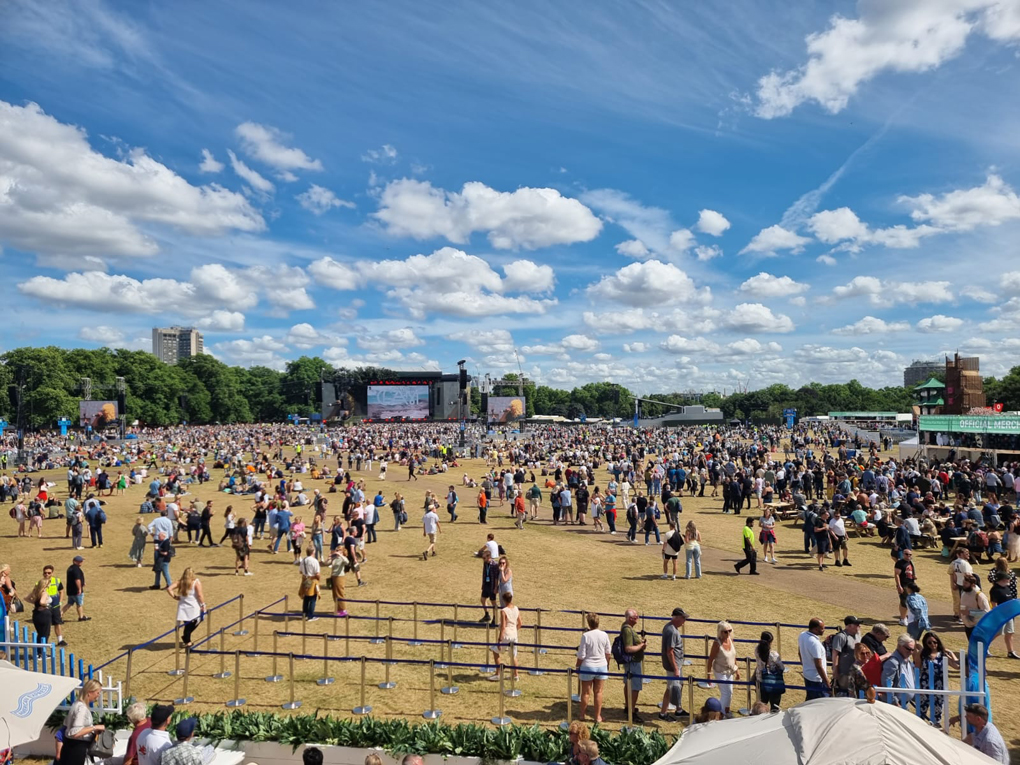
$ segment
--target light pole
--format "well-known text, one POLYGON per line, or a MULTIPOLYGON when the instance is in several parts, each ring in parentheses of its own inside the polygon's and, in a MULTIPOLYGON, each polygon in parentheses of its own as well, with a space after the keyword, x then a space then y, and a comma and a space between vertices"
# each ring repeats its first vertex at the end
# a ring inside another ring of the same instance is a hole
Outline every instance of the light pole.
POLYGON ((465 417, 465 399, 467 395, 467 388, 466 359, 461 359, 457 364, 459 371, 459 399, 458 413, 460 424, 459 446, 462 450, 465 446, 465 432, 466 428, 465 417))

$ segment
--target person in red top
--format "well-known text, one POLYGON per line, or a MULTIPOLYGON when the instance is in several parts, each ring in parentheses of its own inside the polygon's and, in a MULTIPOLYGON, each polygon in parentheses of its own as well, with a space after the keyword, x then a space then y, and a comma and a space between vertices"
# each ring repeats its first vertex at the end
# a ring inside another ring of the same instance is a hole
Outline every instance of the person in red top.
POLYGON ((123 765, 139 765, 137 746, 137 742, 141 733, 151 727, 151 721, 146 715, 146 708, 144 704, 140 702, 136 702, 128 707, 125 715, 134 727, 129 739, 125 755, 124 756, 123 765))
POLYGON ((523 493, 517 492, 513 503, 516 516, 516 520, 515 524, 518 529, 523 529, 526 516, 526 508, 523 493))
POLYGON ((487 524, 486 517, 487 513, 488 501, 484 488, 479 492, 478 497, 479 523, 483 524, 487 524))

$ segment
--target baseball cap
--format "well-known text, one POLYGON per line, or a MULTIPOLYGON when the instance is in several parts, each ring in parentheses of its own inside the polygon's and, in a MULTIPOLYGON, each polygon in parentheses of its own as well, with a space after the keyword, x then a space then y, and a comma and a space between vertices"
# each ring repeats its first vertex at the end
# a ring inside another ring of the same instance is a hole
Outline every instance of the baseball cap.
POLYGON ((723 709, 721 702, 718 698, 713 696, 708 698, 705 703, 704 708, 709 711, 718 712, 722 713, 723 709))
POLYGON ((150 716, 151 723, 153 728, 159 728, 169 720, 174 711, 174 705, 155 705, 150 716))
POLYGON ((176 738, 180 740, 186 739, 192 736, 196 729, 198 721, 196 717, 189 717, 178 722, 175 729, 176 738))
POLYGON ((73 558, 73 562, 75 563, 79 563, 84 562, 84 558, 82 556, 78 555, 73 558))
POLYGON ((861 621, 857 617, 852 615, 847 615, 844 620, 844 625, 848 625, 855 624, 860 625, 861 621))
POLYGON ((687 617, 688 615, 684 609, 680 607, 677 607, 672 610, 672 617, 687 617))

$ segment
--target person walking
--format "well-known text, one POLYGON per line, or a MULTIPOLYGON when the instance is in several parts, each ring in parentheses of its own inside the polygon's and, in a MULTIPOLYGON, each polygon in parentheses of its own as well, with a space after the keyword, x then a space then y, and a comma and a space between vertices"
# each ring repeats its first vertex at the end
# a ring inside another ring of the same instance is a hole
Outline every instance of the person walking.
POLYGON ((608 635, 599 628, 599 614, 588 611, 584 616, 588 629, 582 634, 576 657, 575 668, 579 674, 581 685, 579 720, 585 720, 589 699, 593 700, 595 722, 601 723, 604 685, 608 677, 608 667, 611 654, 611 645, 608 635))
POLYGON ((777 562, 775 558, 775 546, 776 542, 775 523, 776 523, 772 508, 766 505, 763 511, 763 514, 759 521, 759 541, 763 548, 763 553, 765 562, 774 564, 777 562))
POLYGON ((448 488, 448 493, 446 499, 446 509, 450 516, 450 521, 455 522, 458 517, 456 511, 459 500, 454 485, 450 484, 448 488))
POLYGON ((221 545, 232 536, 236 523, 235 516, 231 505, 229 505, 225 508, 224 515, 224 533, 218 544, 221 545))
POLYGON ((916 641, 920 639, 922 633, 931 629, 931 625, 927 600, 921 594, 920 587, 914 582, 909 582, 904 586, 907 592, 906 599, 906 604, 908 612, 907 621, 907 631, 916 641))
POLYGON ((513 604, 513 592, 502 592, 501 601, 503 606, 500 610, 499 632, 497 638, 497 643, 492 650, 495 660, 497 673, 489 680, 499 680, 507 656, 509 656, 513 671, 513 678, 515 682, 520 679, 517 661, 517 649, 518 635, 522 625, 522 621, 519 608, 513 604))
POLYGON ((753 531, 754 519, 748 516, 745 520, 745 525, 742 530, 742 543, 744 556, 744 560, 737 562, 734 567, 738 575, 742 568, 746 566, 750 567, 749 575, 759 575, 756 569, 757 553, 753 531))
POLYGON ((208 539, 209 547, 216 546, 211 533, 211 523, 213 514, 212 505, 212 501, 207 501, 201 513, 201 533, 199 537, 198 544, 200 547, 207 546, 203 544, 204 540, 208 539))
POLYGON ((428 541, 428 545, 422 555, 424 560, 427 561, 430 555, 435 558, 436 552, 436 537, 441 531, 438 514, 436 512, 434 503, 428 507, 423 520, 423 535, 428 541))
POLYGON ((684 533, 686 563, 685 572, 685 578, 690 580, 692 572, 692 562, 696 578, 702 578, 701 561, 701 535, 693 520, 687 523, 684 533))
POLYGON ((393 514, 394 524, 394 531, 400 531, 403 523, 406 523, 405 510, 405 503, 402 494, 396 492, 390 504, 390 509, 393 514))
POLYGON ((302 578, 299 590, 299 596, 303 598, 303 610, 304 619, 308 622, 316 621, 315 609, 320 588, 321 575, 319 563, 315 555, 315 547, 310 545, 305 550, 305 557, 300 560, 299 569, 302 578))
POLYGON ((251 545, 254 538, 254 528, 248 524, 246 518, 241 518, 236 525, 231 541, 231 545, 235 553, 235 566, 234 573, 236 577, 239 573, 239 569, 243 567, 244 576, 251 576, 249 568, 251 545))
POLYGON ((825 626, 823 620, 819 618, 811 618, 807 630, 801 633, 798 639, 798 650, 806 689, 806 700, 828 697, 831 695, 831 685, 828 674, 824 646, 820 637, 824 634, 825 626))
MULTIPOLYGON (((736 657, 736 647, 733 641, 733 627, 728 622, 722 621, 717 624, 717 637, 713 644, 706 662, 706 675, 719 682, 720 698, 724 713, 727 717, 731 716, 730 708, 733 694, 733 688, 732 681, 740 681, 740 675, 736 657)), ((746 519, 753 524, 753 518, 746 519)))
POLYGON ((647 641, 642 634, 639 641, 638 632, 634 629, 639 619, 639 615, 636 609, 628 608, 625 612, 625 622, 621 625, 620 638, 623 651, 629 656, 630 660, 626 665, 624 681, 625 703, 625 709, 629 705, 634 723, 641 724, 645 721, 638 714, 638 696, 643 687, 643 660, 647 645, 647 641))
POLYGON ((171 558, 173 554, 173 549, 168 534, 164 531, 159 531, 154 548, 154 561, 152 569, 155 574, 155 578, 154 585, 149 588, 151 590, 157 590, 161 589, 160 582, 162 576, 168 588, 172 583, 169 568, 171 558))
POLYGON ((79 622, 91 621, 91 617, 85 615, 83 606, 84 602, 85 576, 81 567, 85 559, 80 555, 76 555, 66 572, 66 587, 67 601, 60 612, 62 617, 73 605, 76 609, 79 622))
POLYGON ((182 628, 181 643, 186 650, 190 650, 192 643, 192 637, 194 632, 205 617, 206 609, 206 603, 201 583, 191 567, 186 567, 178 581, 168 586, 166 590, 169 596, 177 602, 177 608, 176 621, 182 628))
POLYGON ((529 520, 536 520, 537 518, 542 499, 542 493, 536 482, 533 482, 531 487, 527 493, 529 508, 529 520))
POLYGON ((90 545, 93 549, 97 547, 101 548, 103 544, 103 526, 106 522, 107 518, 99 500, 90 494, 84 505, 85 511, 85 519, 88 525, 90 536, 90 545))
POLYGON ((682 607, 672 609, 671 618, 663 627, 660 653, 662 666, 668 678, 658 718, 668 722, 675 722, 686 713, 682 706, 684 651, 682 628, 688 616, 682 607), (668 713, 671 705, 675 708, 675 716, 668 713))
POLYGON ((759 691, 759 701, 769 705, 770 712, 779 712, 782 697, 786 689, 784 676, 785 667, 778 652, 773 647, 774 637, 770 631, 763 631, 760 636, 760 640, 755 650, 756 666, 756 675, 759 691))
POLYGON ((660 513, 654 497, 650 497, 644 512, 644 524, 643 528, 644 532, 645 546, 648 546, 650 542, 650 535, 654 533, 656 544, 661 544, 661 539, 659 529, 657 523, 657 517, 660 513))
POLYGON ((133 561, 138 568, 142 567, 142 561, 147 542, 148 530, 144 523, 144 519, 138 516, 132 529, 133 542, 129 552, 129 559, 133 561))

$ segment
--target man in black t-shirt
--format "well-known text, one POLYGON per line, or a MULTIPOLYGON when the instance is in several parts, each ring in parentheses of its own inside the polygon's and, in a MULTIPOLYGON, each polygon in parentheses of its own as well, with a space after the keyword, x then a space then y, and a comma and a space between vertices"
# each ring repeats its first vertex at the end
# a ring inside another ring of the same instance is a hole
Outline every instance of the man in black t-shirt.
POLYGON ((73 605, 77 609, 78 621, 88 621, 92 618, 85 616, 83 608, 83 601, 85 585, 85 577, 81 566, 84 562, 82 555, 76 555, 73 560, 72 565, 66 570, 66 587, 67 601, 62 610, 62 615, 66 614, 67 610, 73 605))
POLYGON ((906 626, 906 619, 908 612, 905 599, 909 592, 905 585, 909 582, 916 582, 916 576, 912 559, 913 553, 911 549, 904 549, 902 553, 902 558, 896 561, 894 568, 894 577, 899 599, 900 625, 906 626))
MULTIPOLYGON (((1016 598, 1011 589, 1009 583, 1009 571, 1000 571, 995 574, 995 582, 991 587, 988 594, 990 603, 993 608, 1016 598)), ((1014 624, 1012 619, 1003 626, 1003 639, 1006 646, 1009 658, 1018 659, 1020 655, 1016 654, 1013 646, 1014 624)))
POLYGON ((343 541, 343 545, 346 556, 350 562, 351 569, 353 570, 357 579, 359 587, 365 585, 361 576, 360 567, 356 553, 358 545, 357 533, 354 527, 355 521, 352 521, 348 527, 346 535, 343 541))

